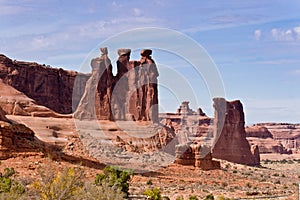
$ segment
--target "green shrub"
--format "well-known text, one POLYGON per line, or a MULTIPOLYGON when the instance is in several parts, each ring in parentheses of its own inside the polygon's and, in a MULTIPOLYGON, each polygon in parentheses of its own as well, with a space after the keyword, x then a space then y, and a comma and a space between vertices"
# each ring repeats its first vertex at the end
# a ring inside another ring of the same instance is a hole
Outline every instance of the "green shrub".
POLYGON ((76 196, 81 192, 83 188, 83 184, 82 180, 84 176, 83 171, 77 168, 67 168, 61 173, 56 174, 58 175, 51 174, 46 175, 42 173, 41 172, 42 179, 41 181, 37 181, 32 184, 32 188, 35 192, 35 194, 39 199, 46 200, 69 199, 76 199, 76 196))
POLYGON ((19 199, 25 192, 25 188, 22 184, 17 181, 9 177, 13 176, 15 173, 15 172, 14 168, 5 168, 4 170, 3 177, 1 173, 0 182, 0 199, 12 200, 19 199))
POLYGON ((11 188, 12 182, 13 181, 9 178, 1 177, 0 180, 0 193, 7 192, 9 192, 11 188))
POLYGON ((101 200, 123 200, 124 198, 124 193, 119 189, 121 188, 115 188, 108 186, 108 183, 104 183, 100 186, 96 186, 95 184, 87 183, 86 183, 81 191, 77 196, 72 199, 77 200, 101 200))
POLYGON ((162 199, 161 194, 161 190, 160 192, 159 188, 155 187, 153 189, 149 189, 149 188, 145 190, 143 194, 151 198, 151 200, 160 200, 162 199))
POLYGON ((249 182, 245 184, 247 185, 246 186, 249 188, 253 187, 252 186, 249 182))
POLYGON ((153 182, 149 179, 146 184, 149 185, 153 185, 153 182))
POLYGON ((211 194, 210 194, 206 196, 204 200, 214 200, 214 196, 211 194))
POLYGON ((8 178, 15 174, 15 172, 14 168, 10 167, 12 168, 6 168, 4 169, 4 173, 3 177, 8 178))
POLYGON ((96 186, 101 186, 105 183, 107 183, 109 187, 112 187, 116 189, 120 188, 121 191, 124 192, 125 196, 128 197, 129 193, 128 194, 129 188, 129 182, 131 178, 132 173, 133 175, 132 171, 125 170, 121 170, 116 167, 108 166, 104 168, 104 174, 97 174, 94 182, 96 186))
POLYGON ((177 197, 176 200, 184 200, 184 197, 181 195, 177 197))
POLYGON ((197 196, 193 195, 189 197, 188 200, 199 200, 199 198, 197 196))

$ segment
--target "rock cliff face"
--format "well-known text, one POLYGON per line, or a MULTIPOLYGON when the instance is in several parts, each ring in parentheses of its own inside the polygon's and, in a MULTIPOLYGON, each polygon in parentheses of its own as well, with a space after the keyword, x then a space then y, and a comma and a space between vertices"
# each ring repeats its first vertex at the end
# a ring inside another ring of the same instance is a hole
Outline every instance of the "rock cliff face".
POLYGON ((4 83, 2 79, 0 79, 0 86, 1 90, 0 97, 0 106, 6 114, 13 115, 33 116, 46 117, 71 117, 71 115, 65 115, 59 114, 44 106, 39 105, 38 106, 34 100, 28 97, 23 93, 17 90, 11 86, 7 84, 4 83))
POLYGON ((246 138, 246 134, 244 126, 245 123, 244 118, 243 106, 239 100, 228 102, 222 98, 214 98, 215 116, 214 121, 215 125, 214 130, 214 136, 219 135, 219 137, 213 148, 212 153, 213 157, 216 158, 226 160, 237 163, 251 165, 259 165, 259 158, 254 155, 259 156, 256 149, 255 154, 252 154, 250 146, 246 138))
POLYGON ((262 151, 262 153, 289 153, 287 154, 294 153, 300 153, 300 124, 280 123, 260 123, 249 127, 246 129, 247 133, 248 140, 252 143, 256 142, 261 147, 259 147, 262 151), (266 137, 270 135, 273 137, 266 137))
POLYGON ((19 91, 23 93, 30 98, 36 101, 37 104, 45 106, 51 109, 56 112, 64 114, 70 113, 72 112, 72 93, 75 92, 79 98, 79 99, 73 99, 75 101, 74 105, 77 105, 81 97, 84 91, 85 83, 89 76, 72 71, 68 71, 61 69, 53 68, 31 62, 13 61, 5 56, 0 54, 0 78, 5 83, 13 87, 19 91), (80 82, 75 89, 73 88, 76 76, 81 75, 80 82))
POLYGON ((273 135, 271 133, 266 127, 262 126, 254 126, 250 127, 246 127, 245 129, 246 133, 246 137, 250 137, 263 138, 263 139, 268 138, 273 138, 273 135))

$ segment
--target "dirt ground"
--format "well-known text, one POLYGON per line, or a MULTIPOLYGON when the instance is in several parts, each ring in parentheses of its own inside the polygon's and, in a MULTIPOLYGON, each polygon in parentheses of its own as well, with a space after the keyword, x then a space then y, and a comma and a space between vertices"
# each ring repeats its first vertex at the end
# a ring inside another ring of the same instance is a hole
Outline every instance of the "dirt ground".
MULTIPOLYGON (((287 155, 275 154, 266 154, 261 156, 261 166, 257 167, 253 167, 222 161, 220 170, 204 171, 191 166, 184 166, 175 164, 171 164, 154 171, 143 173, 135 173, 130 183, 130 194, 142 194, 146 188, 158 187, 162 192, 163 196, 167 196, 171 199, 175 199, 182 195, 186 198, 191 195, 195 195, 202 199, 209 194, 213 194, 215 197, 222 196, 229 198, 242 199, 279 199, 298 200, 298 196, 300 179, 300 154, 287 155)), ((62 170, 66 167, 81 167, 85 172, 86 177, 88 181, 93 181, 97 173, 101 173, 105 165, 89 156, 82 153, 84 147, 79 147, 72 143, 73 148, 70 148, 70 136, 76 137, 76 129, 73 123, 72 119, 36 118, 13 116, 7 116, 11 119, 25 124, 35 131, 37 137, 45 142, 54 143, 61 145, 69 145, 66 151, 67 155, 77 157, 78 159, 69 160, 52 158, 48 155, 26 155, 1 161, 0 170, 2 173, 5 167, 13 167, 17 173, 15 178, 25 183, 29 183, 40 178, 40 172, 45 172, 54 173, 62 170), (54 128, 56 133, 53 134, 54 128)))

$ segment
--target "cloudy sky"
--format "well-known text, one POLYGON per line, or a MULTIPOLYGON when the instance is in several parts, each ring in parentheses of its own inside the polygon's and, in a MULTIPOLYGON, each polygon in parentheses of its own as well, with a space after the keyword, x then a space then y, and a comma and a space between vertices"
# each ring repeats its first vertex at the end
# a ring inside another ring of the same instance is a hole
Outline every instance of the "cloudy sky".
MULTIPOLYGON (((300 0, 283 0, 219 1, 171 1, 161 0, 145 1, 141 0, 103 1, 94 0, 84 1, 71 1, 45 0, 41 1, 27 0, 20 1, 0 0, 0 53, 4 54, 13 59, 31 61, 62 68, 80 71, 88 56, 97 49, 101 43, 109 38, 126 31, 138 28, 153 27, 164 28, 177 31, 190 38, 203 47, 214 63, 220 74, 225 91, 224 97, 229 100, 240 99, 244 105, 247 123, 276 121, 300 123, 300 0)), ((189 81, 199 100, 197 105, 192 101, 191 105, 194 110, 200 105, 209 115, 213 115, 212 103, 209 88, 205 80, 198 85, 192 79, 202 78, 195 76, 188 61, 161 51, 153 51, 153 57, 159 65, 161 77, 169 77, 164 75, 164 65, 183 75, 184 79, 189 81)), ((172 94, 165 88, 160 88, 161 111, 175 111, 181 98, 177 101, 171 99, 178 94, 172 94)), ((182 49, 187 51, 192 50, 180 43, 182 49)), ((159 34, 153 34, 154 39, 160 40, 159 34)), ((110 58, 116 56, 114 52, 110 52, 110 58)), ((138 59, 138 54, 132 58, 138 59)), ((185 91, 184 85, 180 90, 185 91)))

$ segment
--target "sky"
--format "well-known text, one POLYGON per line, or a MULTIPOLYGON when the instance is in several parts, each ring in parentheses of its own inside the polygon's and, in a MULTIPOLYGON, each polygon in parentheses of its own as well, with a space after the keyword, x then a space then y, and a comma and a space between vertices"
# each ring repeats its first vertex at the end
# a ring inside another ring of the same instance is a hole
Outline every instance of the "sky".
MULTIPOLYGON (((31 0, 0 0, 0 53, 16 60, 32 61, 65 69, 80 71, 89 67, 88 62, 91 56, 99 53, 99 46, 108 40, 127 31, 152 27, 170 30, 183 35, 179 37, 189 38, 200 46, 205 52, 206 56, 212 60, 213 66, 219 74, 220 79, 216 80, 216 84, 222 83, 224 90, 224 97, 228 100, 240 99, 244 106, 246 124, 261 122, 281 122, 300 123, 300 0, 258 0, 240 1, 236 0, 218 1, 214 0, 206 1, 155 0, 151 1, 136 0, 108 1, 91 0, 87 1, 31 0)), ((211 90, 212 83, 207 81, 206 77, 195 72, 195 66, 182 55, 177 55, 169 51, 172 45, 176 44, 181 51, 192 53, 198 51, 173 38, 162 40, 162 34, 149 34, 141 32, 141 35, 131 34, 136 39, 149 37, 154 44, 145 43, 145 47, 153 47, 153 57, 157 64, 160 73, 159 82, 168 82, 165 88, 162 84, 159 88, 160 110, 164 112, 175 112, 182 100, 191 101, 190 105, 194 110, 201 107, 209 116, 213 116, 212 98, 214 94, 211 90), (171 45, 163 49, 154 49, 159 45, 167 41, 171 45), (168 84, 179 85, 173 90, 168 89, 168 84), (184 96, 186 91, 192 91, 193 96, 184 96), (190 99, 195 96, 196 100, 190 99)), ((133 52, 132 59, 139 59, 138 49, 143 48, 137 45, 133 52)), ((108 51, 115 67, 116 51, 108 51)), ((119 48, 125 47, 127 38, 124 36, 119 48)), ((200 56, 199 59, 206 59, 200 56)))

